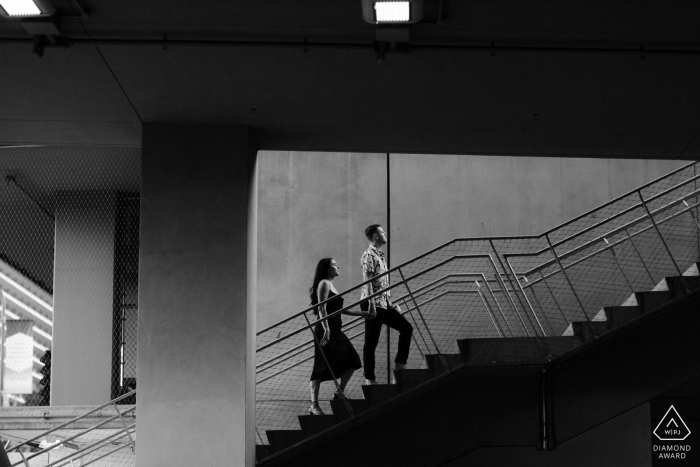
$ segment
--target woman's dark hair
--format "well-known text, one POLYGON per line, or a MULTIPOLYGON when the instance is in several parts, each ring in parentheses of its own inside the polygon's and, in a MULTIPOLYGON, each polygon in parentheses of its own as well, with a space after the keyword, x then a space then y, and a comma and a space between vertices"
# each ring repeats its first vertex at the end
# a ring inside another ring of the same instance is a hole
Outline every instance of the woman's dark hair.
MULTIPOLYGON (((317 264, 312 287, 309 289, 311 301, 311 305, 315 305, 318 303, 318 299, 317 290, 319 283, 323 280, 328 278, 328 272, 330 268, 331 262, 333 258, 323 258, 317 264)), ((318 314, 318 309, 314 307, 314 314, 318 314)))

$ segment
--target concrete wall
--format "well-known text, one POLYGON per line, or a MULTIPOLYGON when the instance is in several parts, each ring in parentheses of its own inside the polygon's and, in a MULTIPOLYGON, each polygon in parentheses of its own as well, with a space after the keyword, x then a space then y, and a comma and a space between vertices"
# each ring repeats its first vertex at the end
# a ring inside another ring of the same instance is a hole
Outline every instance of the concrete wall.
POLYGON ((387 192, 386 183, 386 154, 376 154, 270 152, 260 151, 258 251, 258 329, 262 329, 307 307, 310 302, 308 290, 312 284, 316 264, 323 257, 334 257, 341 268, 340 275, 336 280, 337 290, 343 290, 361 281, 360 257, 368 242, 363 234, 366 226, 373 223, 386 223, 387 192))
POLYGON ((255 151, 247 128, 144 125, 140 236, 138 350, 138 386, 137 409, 139 420, 137 464, 141 467, 201 466, 252 466, 254 462, 254 352, 256 260, 255 151))
POLYGON ((258 329, 263 328, 306 307, 315 264, 322 256, 333 256, 340 262, 341 274, 336 287, 341 291, 361 281, 359 258, 367 243, 363 235, 364 228, 375 221, 390 226, 391 265, 397 265, 456 237, 538 234, 687 163, 683 161, 622 160, 444 155, 391 154, 388 170, 385 154, 263 152, 260 157, 258 329), (391 189, 389 207, 386 192, 387 175, 391 189))
POLYGON ((56 214, 56 241, 54 297, 54 327, 52 353, 51 405, 99 405, 110 399, 110 389, 112 365, 112 331, 113 309, 114 251, 115 197, 114 192, 69 191, 57 193, 56 214))

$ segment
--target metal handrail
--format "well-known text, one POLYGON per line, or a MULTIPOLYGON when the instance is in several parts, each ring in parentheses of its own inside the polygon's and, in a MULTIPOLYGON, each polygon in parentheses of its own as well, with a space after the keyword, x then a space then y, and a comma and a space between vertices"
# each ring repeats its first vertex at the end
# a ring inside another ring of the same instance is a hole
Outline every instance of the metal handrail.
MULTIPOLYGON (((493 261, 490 254, 479 254, 475 255, 455 255, 420 272, 415 274, 404 280, 395 283, 353 303, 344 307, 313 322, 306 326, 303 326, 256 349, 256 352, 264 350, 274 345, 306 330, 318 323, 320 323, 355 307, 366 300, 382 295, 386 292, 398 287, 439 267, 455 259, 478 258, 489 258, 493 264, 493 261)), ((294 316, 301 316, 319 305, 315 305, 294 316)), ((356 286, 332 298, 344 295, 359 287, 356 286)), ((323 304, 328 303, 331 299, 328 299, 320 303, 323 304)), ((289 321, 285 319, 283 322, 289 321)), ((365 284, 370 281, 362 283, 365 284)))
POLYGON ((106 407, 122 400, 136 394, 136 389, 133 390, 118 397, 79 416, 61 424, 22 443, 9 449, 7 452, 9 452, 24 446, 58 430, 89 416, 98 411, 106 407))
MULTIPOLYGON (((415 329, 428 333, 420 336, 428 352, 434 347, 445 368, 449 370, 437 344, 444 345, 444 338, 433 334, 431 319, 441 319, 436 314, 447 297, 458 295, 465 297, 477 293, 482 302, 468 298, 447 301, 450 307, 463 307, 462 302, 477 306, 485 312, 483 326, 493 327, 499 338, 524 334, 535 339, 544 357, 551 358, 541 337, 559 333, 559 323, 550 320, 558 311, 565 322, 585 317, 595 338, 597 333, 591 322, 591 305, 598 306, 604 294, 597 298, 579 284, 577 274, 567 273, 572 267, 602 254, 612 254, 614 262, 610 266, 631 291, 639 279, 638 272, 629 277, 617 256, 622 254, 614 249, 630 243, 634 249, 623 250, 638 254, 633 261, 640 262, 639 273, 646 273, 654 283, 654 278, 634 241, 642 238, 644 247, 654 249, 659 241, 664 244, 663 255, 672 262, 678 273, 680 265, 685 268, 689 259, 687 251, 680 256, 672 251, 678 244, 666 241, 659 227, 683 216, 692 215, 693 236, 700 232, 697 211, 700 206, 700 191, 697 186, 700 174, 692 170, 680 180, 669 178, 699 164, 694 161, 539 235, 456 238, 385 271, 379 277, 397 273, 402 276, 399 280, 330 314, 261 346, 258 351, 267 349, 321 322, 353 308, 364 301, 400 287, 406 287, 407 293, 391 297, 393 303, 403 303, 401 314, 414 319, 415 329), (467 261, 464 266, 448 266, 436 278, 425 275, 456 260, 479 258, 488 262, 467 261), (517 272, 514 258, 531 256, 525 272, 517 272), (573 302, 559 302, 553 292, 562 288, 573 302), (456 279, 471 276, 480 276, 481 286, 477 280, 475 290, 468 286, 469 282, 456 279), (558 274, 567 278, 563 283, 561 277, 551 289, 546 279, 558 274), (640 191, 665 180, 670 180, 643 196, 640 191), (574 228, 571 234, 564 228, 587 217, 591 217, 574 228), (544 296, 535 293, 535 284, 544 283, 544 296), (432 303, 429 316, 423 317, 421 308, 432 303), (659 238, 647 236, 654 230, 659 238), (547 273, 552 264, 559 266, 547 273), (509 318, 517 327, 510 328, 509 318), (638 200, 627 199, 631 196, 639 196, 638 200), (607 208, 612 214, 600 213, 607 208), (612 209, 613 204, 626 201, 612 209), (550 256, 537 258, 547 252, 550 256), (517 328, 518 319, 522 328, 517 328)), ((314 358, 300 355, 312 349, 313 340, 298 343, 296 339, 289 348, 273 356, 268 355, 256 367, 256 373, 267 374, 257 382, 263 383, 314 358)), ((261 331, 258 336, 314 309, 314 305, 261 331)), ((365 319, 358 317, 342 324, 345 332, 360 326, 365 319)), ((346 297, 378 278, 374 277, 338 294, 346 297)), ((347 334, 351 340, 364 335, 363 331, 347 334)), ((606 297, 619 296, 619 290, 611 290, 606 297)), ((414 333, 413 338, 421 354, 422 350, 414 333)), ((329 303, 335 296, 319 304, 329 303)))
MULTIPOLYGON (((46 465, 49 467, 66 462, 77 457, 83 457, 99 449, 108 443, 116 436, 123 433, 119 440, 125 436, 130 437, 130 442, 98 458, 101 459, 122 448, 134 445, 135 441, 131 435, 135 430, 135 422, 127 426, 122 416, 135 412, 136 407, 131 407, 121 412, 116 404, 124 399, 135 395, 137 390, 133 390, 110 401, 41 433, 6 450, 8 454, 15 451, 21 454, 22 459, 11 466, 28 465, 28 461, 53 450, 62 448, 68 443, 113 421, 122 420, 124 427, 102 439, 82 448, 46 465), (26 457, 21 449, 27 446, 36 445, 37 441, 59 430, 66 428, 75 423, 111 405, 115 407, 116 414, 60 441, 26 457)), ((96 460, 94 459, 83 465, 88 465, 96 460)))
MULTIPOLYGON (((264 372, 298 355, 311 349, 314 342, 313 338, 308 340, 257 365, 256 370, 256 374, 264 372)), ((446 275, 430 284, 430 285, 448 278, 457 276, 468 277, 473 277, 477 276, 482 278, 486 284, 494 301, 499 308, 501 316, 510 329, 509 324, 502 311, 498 302, 485 277, 482 273, 456 273, 446 275)), ((419 304, 420 306, 429 303, 449 294, 478 294, 479 292, 475 290, 463 291, 465 290, 447 290, 419 304)), ((284 369, 261 379, 258 383, 262 382, 285 371, 313 358, 314 357, 310 357, 303 360, 299 361, 284 369)), ((364 318, 359 318, 348 322, 343 326, 343 330, 347 331, 356 327, 364 322, 364 318)), ((443 282, 432 286, 430 289, 413 294, 415 296, 420 296, 451 282, 443 282)), ((409 293, 396 298, 396 302, 400 301, 404 301, 410 297, 409 293)), ((406 310, 400 313, 403 315, 415 309, 415 307, 410 305, 406 305, 406 310)), ((360 335, 364 334, 364 330, 350 337, 350 340, 360 335)), ((470 282, 453 282, 469 284, 470 282)))
MULTIPOLYGON (((637 219, 628 223, 573 249, 559 255, 559 259, 563 259, 602 241, 606 238, 621 232, 630 226, 635 225, 646 219, 647 215, 643 218, 637 219)), ((661 220, 657 223, 662 224, 696 208, 700 206, 700 202, 691 205, 676 213, 661 220)), ((649 225, 617 241, 609 246, 616 246, 651 229, 653 229, 653 225, 649 225)), ((528 276, 554 264, 555 260, 551 260, 517 275, 528 276)), ((608 248, 603 248, 564 266, 565 270, 606 250, 608 248)), ((534 256, 542 252, 534 253, 507 253, 503 255, 504 257, 523 256, 534 256)), ((559 269, 545 275, 545 278, 561 273, 559 269)), ((688 199, 691 196, 686 196, 673 202, 674 205, 688 199)), ((652 215, 667 210, 665 206, 652 212, 652 215)), ((543 279, 537 279, 527 285, 528 288, 543 279)), ((694 196, 700 195, 700 190, 693 192, 694 196)))
MULTIPOLYGON (((499 304, 491 288, 488 284, 488 280, 483 273, 453 273, 442 276, 434 281, 421 287, 414 292, 415 297, 428 292, 423 290, 429 287, 437 288, 444 285, 443 280, 453 277, 472 277, 479 276, 486 283, 490 293, 497 304, 499 304)), ((276 360, 313 343, 313 338, 300 344, 256 365, 256 374, 268 369, 273 366, 277 365, 279 362, 272 364, 276 360)), ((351 320, 342 326, 346 330, 351 329, 364 322, 364 318, 360 317, 351 320)), ((396 297, 394 301, 399 301, 404 300, 410 296, 407 292, 406 294, 396 297)), ((341 313, 354 305, 350 306, 334 312, 328 316, 333 316, 338 313, 341 313)), ((296 355, 308 349, 299 350, 296 355)), ((445 263, 449 262, 454 256, 445 261, 445 263)), ((318 322, 323 321, 320 318, 318 322)))
MULTIPOLYGON (((521 240, 528 239, 537 240, 543 238, 547 235, 556 231, 589 215, 621 200, 640 190, 659 182, 696 164, 696 162, 692 162, 663 176, 657 178, 643 185, 637 189, 633 190, 584 213, 545 232, 539 235, 509 236, 471 237, 456 238, 445 243, 409 260, 404 262, 369 280, 363 282, 343 292, 345 294, 364 286, 380 277, 396 272, 400 269, 426 256, 457 242, 474 241, 480 241, 485 242, 497 240, 521 240)), ((332 298, 311 306, 256 333, 259 336, 279 326, 312 310, 318 306, 327 304, 332 298)), ((700 179, 700 175, 696 175, 646 200, 647 202, 651 201, 695 180, 700 179)), ((591 229, 612 219, 608 218, 585 229, 591 229)), ((567 238, 557 242, 552 246, 557 246, 563 242, 571 238, 567 238)), ((641 207, 636 205, 635 209, 641 207)))

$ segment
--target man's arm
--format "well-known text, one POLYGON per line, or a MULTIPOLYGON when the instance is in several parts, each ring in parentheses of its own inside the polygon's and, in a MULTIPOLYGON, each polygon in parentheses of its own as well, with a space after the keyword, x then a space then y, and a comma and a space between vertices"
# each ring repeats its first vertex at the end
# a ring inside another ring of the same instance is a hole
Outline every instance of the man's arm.
MULTIPOLYGON (((365 270, 363 274, 365 281, 371 281, 366 285, 368 293, 368 296, 370 296, 374 293, 373 286, 371 280, 374 276, 373 272, 365 270)), ((376 308, 375 297, 373 297, 368 299, 370 312, 374 312, 376 308)))
MULTIPOLYGON (((367 255, 367 257, 363 258, 364 260, 362 264, 363 274, 364 281, 370 281, 366 284, 367 290, 367 296, 371 296, 374 292, 373 284, 371 280, 375 274, 374 260, 371 255, 367 255)), ((368 299, 368 318, 374 318, 376 315, 376 307, 375 298, 373 297, 368 299)))

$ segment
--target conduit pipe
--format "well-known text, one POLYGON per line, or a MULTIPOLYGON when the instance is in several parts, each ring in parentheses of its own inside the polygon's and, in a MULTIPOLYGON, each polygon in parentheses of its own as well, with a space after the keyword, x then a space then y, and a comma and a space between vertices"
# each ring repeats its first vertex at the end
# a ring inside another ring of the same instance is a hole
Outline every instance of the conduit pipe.
MULTIPOLYGON (((301 50, 305 52, 317 50, 377 51, 377 43, 373 42, 357 43, 339 42, 278 41, 218 40, 213 41, 154 39, 76 39, 65 37, 57 37, 55 43, 46 43, 46 49, 78 47, 159 47, 165 50, 172 48, 219 48, 284 49, 301 50)), ((657 48, 647 49, 642 44, 639 48, 607 47, 567 47, 545 46, 510 46, 454 44, 416 44, 398 44, 396 53, 419 53, 423 52, 442 53, 456 53, 521 54, 531 53, 536 54, 568 54, 637 56, 641 58, 648 56, 663 56, 696 57, 700 56, 700 49, 669 49, 657 48)), ((33 46, 34 38, 0 38, 0 46, 33 46)))

